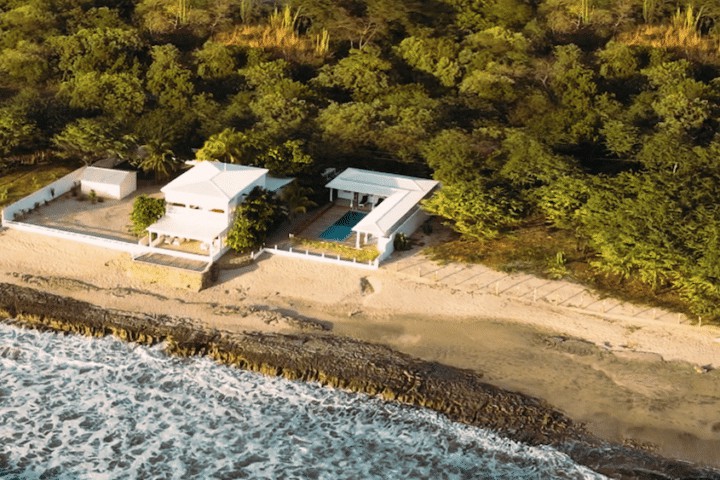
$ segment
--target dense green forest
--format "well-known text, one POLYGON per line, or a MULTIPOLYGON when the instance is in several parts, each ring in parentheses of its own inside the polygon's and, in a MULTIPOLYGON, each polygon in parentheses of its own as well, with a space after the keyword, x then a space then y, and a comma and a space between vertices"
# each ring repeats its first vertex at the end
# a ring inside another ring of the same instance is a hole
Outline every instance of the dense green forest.
POLYGON ((538 222, 574 238, 596 274, 643 283, 655 291, 673 291, 698 317, 720 318, 720 165, 718 53, 720 42, 720 0, 701 2, 651 0, 292 0, 285 3, 247 0, 0 0, 0 156, 6 164, 15 160, 92 161, 113 154, 161 177, 171 174, 187 158, 215 159, 267 167, 276 174, 298 176, 306 186, 318 186, 319 173, 328 167, 355 166, 436 177, 445 187, 425 206, 479 245, 538 222))

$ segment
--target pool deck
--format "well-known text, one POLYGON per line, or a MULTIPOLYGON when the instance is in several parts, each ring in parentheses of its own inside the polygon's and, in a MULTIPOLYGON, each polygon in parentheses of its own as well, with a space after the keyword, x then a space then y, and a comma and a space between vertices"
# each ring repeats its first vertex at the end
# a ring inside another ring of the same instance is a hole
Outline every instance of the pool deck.
MULTIPOLYGON (((351 210, 348 204, 344 204, 337 202, 304 229, 296 233, 296 236, 310 239, 328 241, 332 241, 321 238, 320 234, 340 219, 344 215, 351 210)), ((338 243, 351 246, 355 246, 355 235, 351 234, 345 241, 334 241, 338 243)))
POLYGON ((337 242, 342 242, 348 239, 352 234, 352 228, 364 218, 367 213, 353 210, 347 212, 319 235, 320 239, 337 242))

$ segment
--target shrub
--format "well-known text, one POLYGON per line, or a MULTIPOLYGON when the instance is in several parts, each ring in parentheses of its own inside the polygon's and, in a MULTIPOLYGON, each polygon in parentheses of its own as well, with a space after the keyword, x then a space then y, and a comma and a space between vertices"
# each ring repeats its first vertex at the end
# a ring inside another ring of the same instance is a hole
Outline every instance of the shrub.
POLYGON ((280 202, 272 193, 257 186, 250 193, 242 204, 237 207, 235 220, 228 233, 227 243, 234 251, 243 251, 254 247, 263 244, 270 229, 282 219, 284 215, 280 202))
POLYGON ((153 198, 146 195, 139 195, 135 200, 133 204, 133 208, 131 213, 132 233, 141 238, 145 233, 146 229, 165 214, 165 200, 160 198, 153 198))
POLYGON ((563 251, 558 251, 554 258, 549 258, 547 261, 547 266, 545 272, 550 278, 555 279, 560 279, 566 276, 568 272, 566 265, 567 261, 567 257, 565 255, 563 251))
POLYGON ((410 241, 404 233, 399 233, 394 236, 393 242, 393 246, 395 251, 405 251, 410 249, 411 245, 410 241))

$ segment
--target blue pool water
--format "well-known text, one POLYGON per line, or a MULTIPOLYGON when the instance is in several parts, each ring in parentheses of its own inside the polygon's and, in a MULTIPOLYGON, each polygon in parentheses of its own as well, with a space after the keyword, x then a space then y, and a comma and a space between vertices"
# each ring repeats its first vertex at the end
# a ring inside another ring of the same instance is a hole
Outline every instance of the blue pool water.
POLYGON ((345 241, 350 235, 353 227, 362 220, 366 214, 362 212, 353 211, 349 211, 320 234, 320 238, 333 241, 345 241))

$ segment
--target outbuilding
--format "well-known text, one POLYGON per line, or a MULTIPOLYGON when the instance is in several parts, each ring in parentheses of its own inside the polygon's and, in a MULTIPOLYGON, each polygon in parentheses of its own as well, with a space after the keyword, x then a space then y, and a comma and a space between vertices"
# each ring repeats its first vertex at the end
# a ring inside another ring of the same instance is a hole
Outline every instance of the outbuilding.
POLYGON ((380 253, 379 259, 384 260, 393 252, 395 235, 399 234, 410 235, 424 222, 429 218, 420 208, 421 202, 431 196, 440 186, 438 181, 421 178, 353 168, 347 168, 325 186, 330 189, 330 202, 339 199, 349 202, 349 208, 354 213, 348 233, 355 232, 356 248, 374 241, 380 253))
POLYGON ((90 195, 93 190, 97 196, 112 199, 122 199, 134 192, 137 188, 137 172, 95 167, 90 166, 86 168, 81 179, 81 189, 82 193, 90 195))

